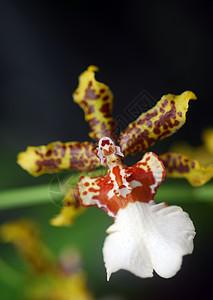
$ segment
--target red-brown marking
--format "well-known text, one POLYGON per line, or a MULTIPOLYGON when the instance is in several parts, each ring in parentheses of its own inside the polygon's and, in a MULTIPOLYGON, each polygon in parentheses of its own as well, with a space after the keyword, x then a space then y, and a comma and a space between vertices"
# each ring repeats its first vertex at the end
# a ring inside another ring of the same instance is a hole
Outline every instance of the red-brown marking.
POLYGON ((58 156, 58 152, 55 148, 53 151, 53 152, 55 156, 58 156))
POLYGON ((98 190, 94 188, 90 187, 92 188, 89 188, 89 192, 97 192, 98 190))
POLYGON ((191 162, 191 167, 194 168, 195 168, 195 162, 191 162))
POLYGON ((168 100, 166 98, 162 104, 162 107, 165 108, 168 104, 168 100))
POLYGON ((123 184, 123 178, 120 173, 120 169, 121 170, 119 166, 115 166, 117 167, 113 167, 112 172, 115 176, 115 179, 119 187, 120 186, 123 184))
POLYGON ((151 146, 155 141, 155 139, 151 137, 150 139, 149 136, 149 132, 146 128, 142 133, 140 129, 141 128, 136 127, 133 128, 136 130, 136 134, 138 134, 138 138, 130 138, 130 140, 128 135, 122 136, 122 144, 120 142, 120 145, 122 145, 122 152, 123 152, 123 148, 125 147, 127 143, 132 145, 131 146, 132 150, 131 151, 132 154, 136 153, 139 151, 143 151, 151 146))
POLYGON ((101 145, 103 147, 106 145, 110 145, 110 140, 106 139, 104 140, 102 140, 101 145))
POLYGON ((121 185, 120 187, 119 185, 119 189, 122 189, 127 187, 125 185, 121 185))
POLYGON ((61 157, 64 157, 65 155, 66 150, 66 146, 64 145, 62 145, 61 148, 61 157))
POLYGON ((36 150, 35 149, 35 153, 42 158, 44 157, 44 155, 38 151, 36 150))
POLYGON ((149 119, 149 121, 146 121, 146 125, 151 128, 152 127, 152 123, 149 119))
POLYGON ((35 172, 39 173, 42 170, 46 170, 44 171, 48 170, 49 172, 53 172, 58 169, 58 167, 54 159, 45 159, 41 161, 37 161, 35 162, 38 167, 38 170, 35 172))
POLYGON ((107 95, 103 97, 103 101, 105 101, 109 99, 109 96, 107 95))
POLYGON ((146 122, 153 118, 153 117, 157 116, 158 112, 157 114, 157 110, 154 110, 153 113, 147 113, 145 117, 142 119, 138 121, 138 125, 142 125, 146 122))
MULTIPOLYGON (((173 101, 171 101, 171 110, 170 110, 163 115, 161 115, 159 116, 159 120, 157 120, 154 122, 155 126, 154 130, 153 130, 156 135, 159 135, 161 133, 160 128, 162 125, 165 126, 165 123, 168 127, 173 128, 175 126, 179 125, 179 121, 175 120, 176 119, 176 111, 175 102, 173 101), (171 121, 171 119, 175 119, 174 125, 171 121)), ((167 101, 168 103, 168 100, 166 100, 163 102, 167 101)), ((162 135, 161 136, 162 138, 162 135)), ((159 137, 158 138, 159 140, 159 137)))
POLYGON ((166 159, 163 159, 163 162, 165 166, 169 173, 173 173, 171 172, 176 171, 180 173, 189 173, 190 170, 188 165, 186 164, 185 166, 180 160, 179 164, 177 164, 177 160, 174 156, 173 159, 169 154, 166 159))
POLYGON ((93 100, 97 99, 99 96, 95 94, 96 90, 95 89, 91 89, 89 84, 89 87, 85 90, 85 94, 84 99, 93 100))
POLYGON ((91 128, 93 128, 98 124, 101 122, 97 119, 95 118, 90 119, 89 121, 91 128))
POLYGON ((51 156, 52 152, 52 150, 48 150, 46 153, 46 155, 47 157, 51 156))
POLYGON ((170 135, 171 132, 168 130, 166 131, 164 131, 160 136, 159 134, 158 139, 160 139, 169 135, 170 135))
POLYGON ((107 118, 111 117, 110 110, 110 103, 107 103, 103 104, 104 105, 100 108, 100 112, 104 113, 104 117, 107 118))

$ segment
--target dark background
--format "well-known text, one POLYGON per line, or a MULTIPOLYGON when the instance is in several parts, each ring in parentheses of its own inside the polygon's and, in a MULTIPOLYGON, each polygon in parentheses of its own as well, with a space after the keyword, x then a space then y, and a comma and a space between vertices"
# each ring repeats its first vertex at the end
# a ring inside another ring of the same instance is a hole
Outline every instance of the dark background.
POLYGON ((59 139, 64 141, 71 140, 87 140, 88 126, 82 120, 83 113, 76 104, 72 102, 71 96, 77 85, 77 79, 80 73, 90 64, 95 64, 101 69, 96 78, 107 83, 114 93, 115 99, 114 116, 120 114, 126 105, 144 89, 157 101, 163 95, 167 93, 180 93, 185 90, 191 90, 195 92, 199 100, 190 104, 191 108, 189 114, 188 123, 182 131, 191 140, 199 138, 200 130, 205 126, 212 124, 211 111, 212 64, 213 45, 212 40, 212 1, 131 1, 127 3, 118 1, 109 1, 101 6, 101 2, 79 1, 22 1, 1 0, 0 15, 1 28, 0 63, 1 129, 3 133, 2 140, 9 146, 19 145, 21 150, 26 144, 40 144, 59 139))
MULTIPOLYGON (((186 90, 191 90, 198 96, 198 101, 191 101, 186 125, 174 136, 164 142, 159 150, 165 150, 175 139, 185 139, 195 146, 201 142, 200 136, 202 129, 212 125, 212 63, 213 44, 212 40, 213 6, 212 1, 131 1, 127 2, 113 1, 102 2, 78 1, 22 1, 0 0, 0 95, 1 107, 0 111, 1 175, 0 187, 7 188, 47 182, 50 177, 32 178, 15 164, 17 152, 24 150, 27 145, 41 145, 57 140, 66 141, 77 140, 81 141, 88 140, 89 126, 83 121, 83 112, 72 100, 72 94, 77 86, 80 73, 91 64, 99 65, 100 71, 97 75, 97 79, 104 82, 110 86, 115 96, 114 116, 122 115, 129 104, 141 91, 146 90, 156 102, 165 93, 180 93, 186 90)), ((124 278, 128 285, 128 279, 136 290, 138 299, 179 299, 187 296, 200 299, 199 295, 210 294, 211 279, 212 275, 209 269, 212 264, 212 247, 208 245, 213 236, 204 231, 210 226, 201 220, 212 218, 212 206, 206 204, 194 210, 202 235, 202 246, 186 263, 184 271, 175 278, 168 281, 161 279, 151 281, 136 279, 131 274, 124 278), (200 220, 198 210, 202 216, 200 220)), ((22 215, 22 211, 7 211, 6 217, 22 215)), ((110 294, 110 284, 104 287, 110 294)), ((117 289, 112 282, 112 291, 117 289)), ((122 292, 122 281, 119 288, 122 292)), ((119 274, 115 275, 118 282, 119 274)))

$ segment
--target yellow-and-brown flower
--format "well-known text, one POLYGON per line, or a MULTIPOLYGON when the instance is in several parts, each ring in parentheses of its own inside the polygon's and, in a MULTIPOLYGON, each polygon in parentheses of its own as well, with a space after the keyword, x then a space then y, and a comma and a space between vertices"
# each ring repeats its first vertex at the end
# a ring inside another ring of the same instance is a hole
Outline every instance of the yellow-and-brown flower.
POLYGON ((165 168, 161 160, 152 152, 146 153, 142 159, 133 166, 128 167, 123 164, 121 157, 140 152, 144 152, 157 141, 174 134, 185 123, 189 100, 195 100, 196 96, 190 90, 178 95, 169 94, 162 97, 153 108, 142 114, 123 131, 117 141, 115 130, 115 121, 112 116, 113 95, 108 86, 95 80, 96 67, 91 66, 79 77, 79 85, 73 96, 74 100, 85 111, 85 117, 91 128, 90 136, 94 139, 95 143, 83 142, 70 142, 66 143, 56 142, 44 146, 28 147, 26 151, 19 154, 18 163, 32 175, 37 176, 47 172, 54 173, 65 169, 76 170, 80 172, 89 172, 102 165, 109 168, 105 176, 100 176, 93 178, 89 176, 82 176, 77 183, 78 194, 70 192, 72 205, 63 208, 60 217, 52 220, 52 224, 59 225, 71 223, 77 214, 75 207, 95 205, 103 209, 116 221, 108 230, 109 235, 106 239, 103 250, 105 263, 108 275, 120 269, 126 269, 141 277, 153 277, 153 268, 161 276, 167 278, 173 276, 180 268, 183 255, 191 253, 193 249, 194 227, 187 213, 177 206, 168 206, 164 203, 155 204, 154 197, 158 187, 165 177, 165 168), (69 214, 72 220, 68 222, 69 214))

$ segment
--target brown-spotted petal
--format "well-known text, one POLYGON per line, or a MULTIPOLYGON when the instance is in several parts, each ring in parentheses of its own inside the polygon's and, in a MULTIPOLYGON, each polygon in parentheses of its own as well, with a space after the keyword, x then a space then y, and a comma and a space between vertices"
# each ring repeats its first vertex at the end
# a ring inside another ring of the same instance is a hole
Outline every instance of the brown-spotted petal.
POLYGON ((210 180, 213 176, 213 166, 209 166, 205 167, 201 165, 200 164, 197 160, 184 155, 184 154, 177 153, 173 152, 170 152, 162 154, 159 157, 163 162, 166 168, 166 174, 168 177, 179 178, 184 178, 188 180, 191 185, 196 186, 200 186, 204 184, 210 180))
POLYGON ((54 142, 44 146, 34 146, 36 147, 29 146, 25 152, 18 153, 18 164, 24 169, 34 176, 38 176, 45 173, 53 173, 58 172, 62 170, 71 170, 86 171, 91 171, 95 168, 100 165, 100 161, 96 155, 96 148, 94 144, 87 142, 69 142, 65 143, 59 142, 54 142))
POLYGON ((119 142, 121 149, 125 156, 129 154, 135 154, 139 152, 144 152, 158 140, 160 140, 175 133, 185 123, 186 117, 186 113, 188 109, 188 104, 189 100, 193 100, 197 99, 194 93, 190 91, 186 91, 179 95, 168 94, 162 97, 153 108, 146 112, 141 114, 138 119, 130 124, 125 131, 121 132, 119 142))
POLYGON ((96 140, 102 139, 100 138, 104 136, 110 137, 113 140, 117 139, 114 132, 115 128, 115 121, 111 115, 113 107, 113 95, 111 91, 108 86, 103 83, 99 82, 95 78, 95 72, 99 69, 95 66, 89 66, 87 70, 82 73, 79 78, 79 86, 73 94, 73 98, 76 103, 84 110, 85 115, 85 119, 89 124, 91 128, 90 137, 96 140))

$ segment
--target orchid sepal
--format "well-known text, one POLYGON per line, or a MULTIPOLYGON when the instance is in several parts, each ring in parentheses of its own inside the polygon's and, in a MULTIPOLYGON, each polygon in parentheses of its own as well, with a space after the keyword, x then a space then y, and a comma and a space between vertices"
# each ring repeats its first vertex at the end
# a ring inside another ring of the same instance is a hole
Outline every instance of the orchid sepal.
POLYGON ((57 141, 59 142, 54 142, 47 145, 35 146, 31 146, 27 147, 26 151, 19 153, 17 161, 20 166, 34 176, 38 176, 45 173, 54 173, 59 172, 63 170, 77 170, 83 172, 91 171, 97 167, 100 166, 100 162, 96 154, 96 149, 95 145, 89 142, 70 142, 64 143, 57 141))
POLYGON ((179 95, 169 94, 165 95, 157 102, 155 106, 146 112, 141 114, 134 122, 130 123, 126 130, 121 133, 118 142, 121 147, 121 149, 125 156, 129 154, 135 155, 139 152, 144 152, 150 147, 158 140, 160 140, 171 135, 181 128, 185 122, 186 118, 186 113, 188 109, 188 102, 191 100, 196 100, 197 98, 193 92, 189 91, 186 91, 179 95))
POLYGON ((211 165, 203 166, 195 159, 185 155, 181 153, 171 152, 168 152, 164 153, 159 156, 160 158, 163 162, 166 168, 167 172, 166 171, 167 177, 174 178, 183 178, 187 179, 189 183, 193 186, 201 186, 205 184, 207 182, 212 179, 213 175, 213 167, 211 163, 211 165))
POLYGON ((91 128, 91 132, 89 134, 90 137, 98 141, 102 136, 107 136, 114 140, 116 139, 115 130, 115 121, 112 116, 113 102, 113 94, 107 85, 103 83, 99 82, 95 79, 95 72, 98 71, 98 67, 91 65, 88 69, 81 74, 79 78, 79 84, 77 88, 73 94, 73 99, 83 110, 85 114, 85 119, 89 124, 91 128))

